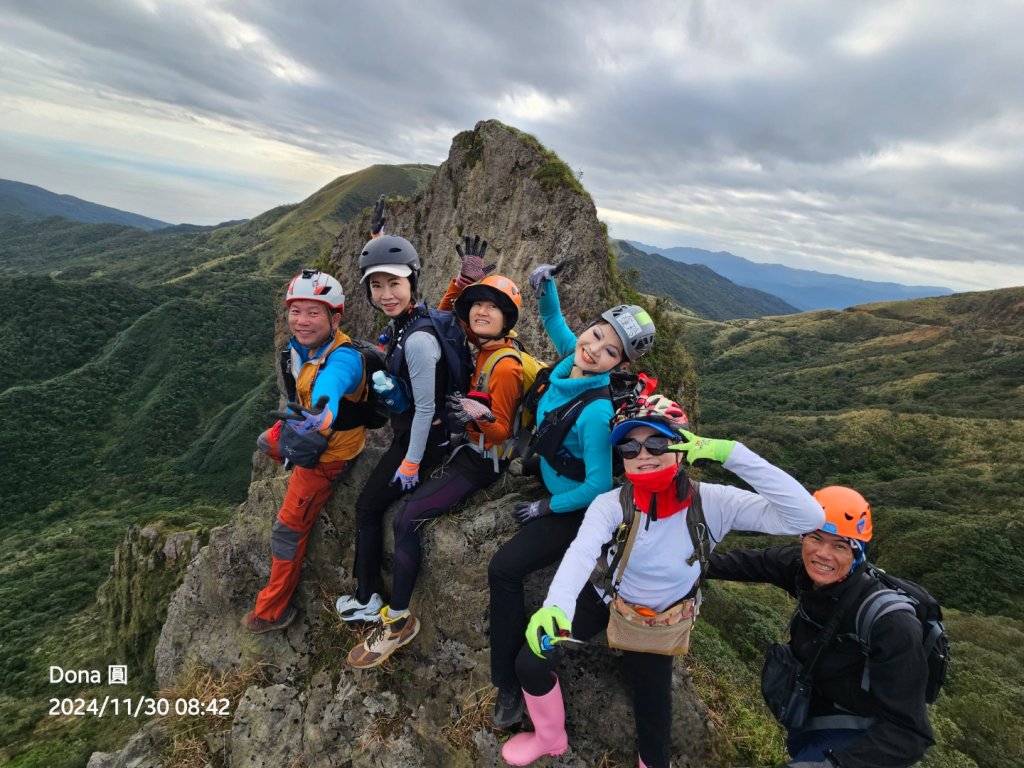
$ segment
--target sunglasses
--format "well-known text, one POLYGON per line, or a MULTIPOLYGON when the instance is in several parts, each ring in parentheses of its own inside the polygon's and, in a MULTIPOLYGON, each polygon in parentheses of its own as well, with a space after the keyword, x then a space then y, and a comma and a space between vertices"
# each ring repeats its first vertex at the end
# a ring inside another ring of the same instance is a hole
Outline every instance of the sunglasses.
POLYGON ((666 436, 660 435, 652 435, 642 442, 635 439, 624 440, 616 444, 614 447, 624 459, 634 459, 638 457, 642 448, 646 449, 649 454, 653 456, 659 456, 664 454, 669 450, 669 446, 677 441, 673 440, 666 436))

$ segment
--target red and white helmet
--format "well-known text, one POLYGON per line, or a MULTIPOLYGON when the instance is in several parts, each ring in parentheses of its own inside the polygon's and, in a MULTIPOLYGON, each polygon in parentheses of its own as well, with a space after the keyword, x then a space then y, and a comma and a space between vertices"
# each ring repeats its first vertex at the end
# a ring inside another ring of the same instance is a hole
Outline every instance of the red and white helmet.
POLYGON ((681 438, 680 430, 690 429, 687 414, 678 403, 660 394, 639 397, 634 403, 628 403, 617 411, 612 422, 611 444, 616 444, 631 430, 639 426, 650 426, 670 438, 681 438))
POLYGON ((343 311, 345 298, 341 283, 331 275, 314 269, 305 269, 290 281, 286 291, 285 302, 286 306, 291 302, 297 300, 309 300, 323 303, 337 311, 343 311))

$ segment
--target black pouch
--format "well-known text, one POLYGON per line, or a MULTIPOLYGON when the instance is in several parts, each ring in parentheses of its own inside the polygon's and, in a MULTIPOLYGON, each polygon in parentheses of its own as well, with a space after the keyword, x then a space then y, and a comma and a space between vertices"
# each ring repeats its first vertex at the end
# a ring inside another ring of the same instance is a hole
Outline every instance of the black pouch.
POLYGON ((812 687, 810 681, 805 677, 803 665, 794 657, 789 645, 776 643, 770 646, 765 654, 761 680, 762 693, 767 706, 779 723, 788 729, 800 729, 806 721, 809 711, 812 687))

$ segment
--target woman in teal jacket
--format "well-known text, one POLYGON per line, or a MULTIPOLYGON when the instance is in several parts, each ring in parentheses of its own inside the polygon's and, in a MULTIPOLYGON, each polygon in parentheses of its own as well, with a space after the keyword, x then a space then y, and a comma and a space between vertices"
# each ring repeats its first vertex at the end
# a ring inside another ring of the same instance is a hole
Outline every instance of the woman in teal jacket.
POLYGON ((612 489, 612 459, 610 447, 610 423, 614 412, 607 391, 610 372, 641 357, 653 343, 656 329, 648 313, 637 305, 619 305, 604 312, 577 337, 568 326, 562 314, 554 280, 555 266, 544 263, 530 275, 530 286, 536 291, 543 324, 561 359, 552 370, 547 389, 541 397, 535 414, 539 425, 547 414, 575 402, 581 410, 555 456, 549 450, 540 459, 540 475, 550 496, 534 501, 517 504, 512 514, 521 529, 495 553, 489 565, 491 678, 498 691, 493 721, 496 727, 508 728, 521 720, 523 709, 522 691, 515 672, 515 660, 523 641, 527 620, 522 582, 528 574, 559 561, 577 533, 588 505, 600 494, 612 489))

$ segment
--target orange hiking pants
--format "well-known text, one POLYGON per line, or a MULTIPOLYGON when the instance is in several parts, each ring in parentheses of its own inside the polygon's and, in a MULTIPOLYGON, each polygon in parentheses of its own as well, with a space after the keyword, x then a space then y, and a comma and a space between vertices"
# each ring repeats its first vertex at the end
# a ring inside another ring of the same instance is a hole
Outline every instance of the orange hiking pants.
MULTIPOLYGON (((258 593, 254 615, 268 621, 277 621, 286 610, 298 584, 302 562, 310 532, 320 513, 333 491, 335 481, 348 462, 342 461, 322 462, 310 469, 295 466, 292 470, 284 499, 271 532, 271 570, 268 584, 258 593)), ((281 428, 279 422, 270 429, 261 434, 257 442, 258 447, 274 460, 280 462, 278 443, 281 428)))

